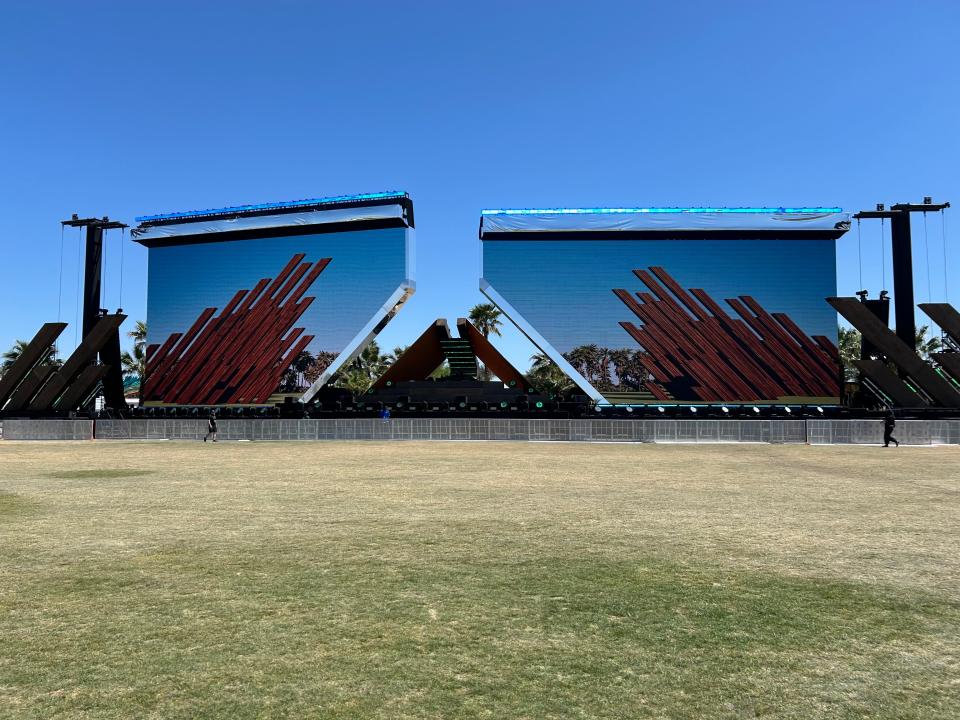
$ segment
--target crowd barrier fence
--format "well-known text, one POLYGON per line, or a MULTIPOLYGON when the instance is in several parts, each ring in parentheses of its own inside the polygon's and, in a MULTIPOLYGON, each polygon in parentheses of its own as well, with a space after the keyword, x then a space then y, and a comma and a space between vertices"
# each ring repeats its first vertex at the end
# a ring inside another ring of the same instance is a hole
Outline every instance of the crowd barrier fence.
MULTIPOLYGON (((881 444, 884 424, 880 420, 668 420, 431 418, 345 419, 222 419, 218 421, 219 441, 419 440, 704 443, 881 444)), ((2 438, 12 440, 202 440, 207 428, 205 419, 51 420, 5 419, 2 438)), ((960 420, 902 420, 897 423, 895 435, 905 445, 960 444, 960 420)))

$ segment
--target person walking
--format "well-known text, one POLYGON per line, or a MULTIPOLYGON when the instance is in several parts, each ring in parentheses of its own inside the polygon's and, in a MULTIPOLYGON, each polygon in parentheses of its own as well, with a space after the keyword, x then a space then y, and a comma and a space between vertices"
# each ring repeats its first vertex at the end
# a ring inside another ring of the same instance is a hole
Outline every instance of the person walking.
POLYGON ((888 447, 891 441, 895 443, 895 447, 899 447, 899 443, 897 439, 893 437, 893 431, 896 425, 895 417, 892 410, 888 409, 884 418, 884 442, 883 447, 888 447))
POLYGON ((203 440, 205 443, 212 435, 212 442, 217 442, 217 430, 216 411, 211 409, 208 419, 208 431, 203 440))

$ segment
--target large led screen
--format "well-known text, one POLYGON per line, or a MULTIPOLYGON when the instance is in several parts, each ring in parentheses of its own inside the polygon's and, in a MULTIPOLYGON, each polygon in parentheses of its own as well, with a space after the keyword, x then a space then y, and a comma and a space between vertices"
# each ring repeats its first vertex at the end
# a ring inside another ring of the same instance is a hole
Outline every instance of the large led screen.
POLYGON ((413 292, 410 227, 369 228, 357 223, 340 223, 334 231, 319 226, 316 232, 272 228, 265 238, 255 229, 240 236, 211 232, 149 247, 148 295, 148 362, 145 401, 181 404, 262 404, 278 393, 305 395, 323 384, 337 368, 356 355, 413 292))
POLYGON ((740 240, 729 229, 640 232, 635 233, 555 232, 551 230, 489 232, 483 239, 483 276, 480 287, 536 343, 596 399, 613 402, 742 403, 836 403, 839 393, 836 313, 824 300, 836 294, 835 231, 822 234, 751 230, 740 240))

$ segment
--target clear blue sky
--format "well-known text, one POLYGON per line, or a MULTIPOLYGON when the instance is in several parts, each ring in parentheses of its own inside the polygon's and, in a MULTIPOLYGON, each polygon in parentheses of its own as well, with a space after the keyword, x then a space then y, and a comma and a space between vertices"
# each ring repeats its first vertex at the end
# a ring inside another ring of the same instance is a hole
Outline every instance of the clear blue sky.
MULTIPOLYGON (((409 343, 436 316, 455 318, 485 298, 479 293, 478 217, 482 207, 567 206, 838 205, 850 210, 929 196, 960 202, 959 2, 834 2, 414 3, 223 2, 195 3, 65 2, 5 6, 0 36, 0 202, 0 348, 33 334, 41 322, 57 318, 61 219, 75 212, 131 221, 140 214, 400 188, 414 197, 417 219, 418 292, 381 337, 385 347, 409 343)), ((928 294, 921 222, 915 223, 917 300, 943 299, 944 272, 939 216, 929 220, 932 290, 928 294)), ((135 320, 145 316, 146 251, 129 243, 124 252, 123 306, 135 320)), ((849 295, 859 288, 856 230, 839 243, 839 291, 849 295)), ((73 323, 76 301, 76 233, 67 232, 61 315, 73 323)), ((879 226, 863 227, 864 285, 880 289, 879 226)), ((960 217, 948 218, 952 301, 960 300, 960 217)), ((119 303, 119 245, 114 238, 108 248, 108 305, 119 303)), ((510 358, 523 364, 534 349, 513 330, 500 343, 510 358)))

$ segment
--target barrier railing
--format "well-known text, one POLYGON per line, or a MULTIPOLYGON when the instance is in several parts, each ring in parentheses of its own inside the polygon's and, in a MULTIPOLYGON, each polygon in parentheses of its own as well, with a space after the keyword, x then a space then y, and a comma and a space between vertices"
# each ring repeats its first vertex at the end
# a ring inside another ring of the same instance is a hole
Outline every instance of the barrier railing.
MULTIPOLYGON (((694 443, 755 443, 878 444, 882 442, 883 426, 881 420, 667 420, 424 418, 395 418, 387 422, 377 419, 223 419, 218 422, 220 441, 410 440, 617 442, 694 443)), ((5 419, 3 438, 12 440, 200 440, 206 432, 206 421, 185 419, 87 420, 29 420, 5 419)), ((904 445, 960 444, 960 420, 902 420, 897 423, 895 435, 904 445)))

